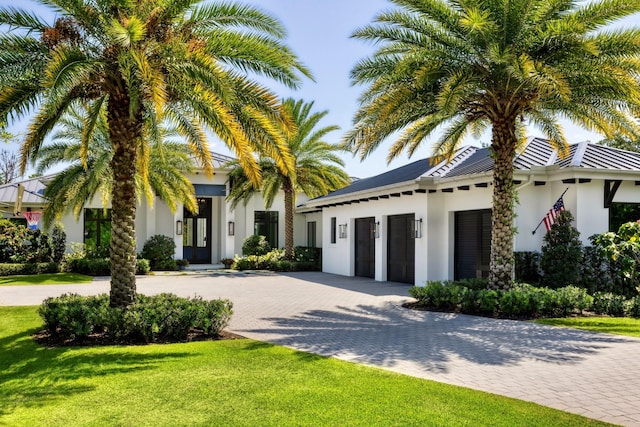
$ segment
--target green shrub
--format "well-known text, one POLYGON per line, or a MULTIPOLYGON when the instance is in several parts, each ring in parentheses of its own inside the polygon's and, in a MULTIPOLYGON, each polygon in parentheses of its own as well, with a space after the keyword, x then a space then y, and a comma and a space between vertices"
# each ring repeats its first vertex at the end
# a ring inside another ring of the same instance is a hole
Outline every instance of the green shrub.
POLYGON ((512 318, 524 316, 533 317, 539 312, 538 301, 536 293, 531 285, 518 285, 513 288, 502 292, 499 302, 500 311, 503 316, 512 318))
POLYGON ((173 259, 176 248, 173 238, 163 235, 154 235, 147 240, 144 245, 141 253, 141 257, 149 260, 150 266, 152 270, 177 270, 177 266, 173 259))
POLYGON ((21 224, 16 224, 3 218, 0 222, 0 263, 46 263, 52 261, 52 252, 48 236, 39 230, 31 230, 21 224))
POLYGON ((541 279, 540 262, 541 255, 539 252, 531 251, 529 252, 514 252, 514 267, 515 281, 523 283, 536 284, 540 283, 541 279))
POLYGON ((478 301, 478 307, 481 313, 490 316, 495 316, 498 310, 499 292, 495 290, 484 289, 486 290, 479 290, 477 295, 478 301))
POLYGON ((171 294, 162 294, 155 296, 138 295, 138 301, 126 309, 113 308, 109 306, 109 295, 85 297, 74 294, 66 294, 60 297, 49 298, 40 306, 39 313, 44 322, 44 329, 55 338, 81 342, 94 333, 101 333, 111 340, 129 342, 146 342, 185 341, 193 330, 199 330, 210 336, 217 336, 227 326, 232 314, 232 303, 227 300, 218 300, 206 301, 201 298, 181 298, 171 294))
POLYGON ((294 248, 295 260, 295 269, 299 271, 321 271, 322 258, 321 260, 322 249, 314 247, 306 247, 298 246, 294 248))
POLYGON ((569 211, 561 211, 554 223, 544 237, 540 266, 543 272, 542 284, 551 288, 558 288, 570 285, 575 285, 580 282, 581 264, 583 256, 583 247, 580 238, 580 234, 571 224, 573 217, 569 211))
POLYGON ((172 259, 166 259, 164 260, 158 261, 155 266, 154 270, 159 271, 174 271, 178 270, 178 266, 176 260, 172 259))
POLYGON ((592 243, 603 257, 608 261, 611 272, 612 283, 609 284, 609 289, 604 290, 629 297, 638 295, 640 284, 640 224, 636 222, 632 222, 621 225, 617 233, 609 232, 589 237, 592 243))
POLYGON ((244 256, 258 255, 256 256, 265 255, 272 250, 270 245, 266 239, 266 237, 261 235, 253 235, 246 238, 243 243, 242 248, 242 252, 244 256))
POLYGON ((100 247, 90 248, 85 250, 85 254, 84 257, 88 259, 100 259, 109 258, 110 256, 110 247, 108 246, 98 246, 100 247))
POLYGON ((60 272, 60 264, 53 262, 49 262, 47 263, 34 263, 24 264, 8 263, 0 264, 0 276, 19 275, 41 274, 52 273, 56 273, 60 272))
MULTIPOLYGON (((93 276, 111 276, 110 264, 110 260, 105 258, 99 259, 84 258, 76 259, 70 259, 66 261, 66 271, 73 272, 93 276)), ((145 259, 136 259, 136 274, 145 275, 149 273, 150 269, 149 261, 145 259)))
POLYGON ((625 300, 624 296, 609 293, 597 292, 593 297, 592 309, 595 313, 613 316, 624 316, 624 304, 625 300))
POLYGON ((625 316, 637 318, 640 318, 640 296, 636 296, 626 301, 623 303, 625 316))
POLYGON ((55 224, 51 233, 51 237, 52 255, 53 261, 58 263, 62 261, 66 250, 66 234, 62 225, 58 223, 55 224))
POLYGON ((136 274, 139 275, 147 275, 150 271, 150 264, 148 260, 146 259, 137 259, 136 262, 136 274))
POLYGON ((568 286, 556 290, 557 300, 557 311, 554 315, 565 316, 575 313, 582 314, 583 310, 590 310, 593 302, 593 297, 587 294, 585 289, 574 286, 568 286))

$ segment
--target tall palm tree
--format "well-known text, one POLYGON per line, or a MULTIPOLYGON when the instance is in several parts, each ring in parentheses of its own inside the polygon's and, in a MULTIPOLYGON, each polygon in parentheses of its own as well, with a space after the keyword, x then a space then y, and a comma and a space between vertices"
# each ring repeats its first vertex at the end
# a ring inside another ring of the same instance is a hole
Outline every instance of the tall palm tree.
POLYGON ((234 209, 241 200, 246 204, 254 194, 261 191, 266 209, 271 207, 278 192, 282 189, 284 196, 285 218, 285 256, 290 259, 294 256, 293 245, 293 221, 296 194, 302 192, 311 198, 321 196, 344 186, 350 182, 350 178, 343 168, 344 163, 336 153, 343 150, 340 144, 332 144, 322 140, 327 134, 339 128, 335 126, 326 126, 316 129, 320 121, 327 115, 329 111, 312 112, 314 102, 307 103, 302 100, 297 101, 290 98, 283 101, 284 110, 290 115, 295 126, 294 131, 286 136, 289 149, 294 160, 294 166, 291 171, 283 170, 274 159, 267 156, 261 156, 259 164, 263 173, 263 181, 261 186, 256 186, 249 178, 237 162, 231 162, 232 171, 229 176, 231 190, 227 198, 234 209))
MULTIPOLYGON (((112 193, 113 175, 110 168, 113 151, 110 143, 106 121, 106 108, 99 117, 96 128, 89 141, 85 141, 89 146, 83 146, 84 118, 91 106, 87 105, 80 105, 61 117, 57 131, 53 134, 51 143, 41 148, 34 159, 37 163, 36 173, 42 174, 53 166, 65 166, 64 170, 58 173, 48 184, 44 194, 47 201, 43 215, 46 228, 57 218, 71 211, 78 219, 85 204, 99 194, 104 206, 108 205, 112 193)), ((167 204, 172 211, 176 210, 179 202, 192 211, 198 210, 193 186, 184 173, 194 171, 194 165, 187 145, 171 138, 179 139, 179 133, 174 129, 166 129, 162 125, 144 138, 150 140, 148 172, 145 180, 139 172, 136 177, 137 200, 145 196, 150 207, 156 195, 167 204)), ((145 165, 138 164, 138 169, 144 169, 145 165)), ((138 160, 145 157, 139 154, 138 160)))
POLYGON ((378 49, 371 57, 361 60, 351 71, 353 83, 368 85, 361 98, 352 129, 345 138, 346 146, 364 158, 396 131, 401 134, 389 150, 388 159, 392 159, 405 150, 411 155, 437 131, 443 130, 433 149, 434 158, 450 158, 469 131, 491 130, 491 154, 494 159, 490 280, 493 287, 509 288, 512 282, 513 250, 513 207, 514 203, 513 160, 518 144, 524 140, 526 120, 544 132, 552 145, 564 152, 568 146, 558 116, 610 137, 617 134, 632 135, 638 132, 637 124, 630 118, 640 110, 640 29, 602 29, 617 19, 640 11, 638 0, 603 0, 578 4, 572 1, 521 0, 391 0, 398 8, 378 14, 374 23, 355 31, 352 37, 377 43, 378 49))
POLYGON ((184 136, 198 161, 208 174, 212 174, 212 160, 205 134, 206 129, 218 135, 235 153, 251 180, 260 182, 260 173, 253 151, 269 152, 285 170, 291 161, 280 133, 275 131, 273 123, 284 120, 277 98, 266 88, 249 77, 248 73, 264 76, 295 88, 303 75, 310 74, 283 42, 285 31, 280 22, 258 9, 230 2, 200 4, 195 0, 39 0, 60 16, 51 26, 30 12, 11 7, 0 8, 0 25, 7 29, 0 37, 0 120, 19 118, 36 110, 21 150, 22 169, 35 157, 47 135, 76 101, 91 101, 94 108, 85 118, 85 141, 95 132, 98 115, 105 104, 110 143, 113 150, 111 169, 113 175, 111 255, 111 305, 124 307, 135 301, 135 257, 136 170, 146 180, 148 168, 137 169, 139 164, 148 165, 148 142, 143 137, 144 122, 172 121, 184 136))

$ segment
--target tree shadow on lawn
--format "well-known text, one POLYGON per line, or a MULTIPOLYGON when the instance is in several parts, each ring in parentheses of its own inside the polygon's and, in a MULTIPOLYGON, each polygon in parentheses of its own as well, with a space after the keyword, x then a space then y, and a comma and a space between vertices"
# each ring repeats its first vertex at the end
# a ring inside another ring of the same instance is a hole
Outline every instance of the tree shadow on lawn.
POLYGON ((481 365, 514 365, 526 359, 556 364, 570 365, 578 363, 587 355, 595 353, 616 343, 629 342, 624 338, 596 334, 586 331, 550 327, 527 322, 497 319, 457 314, 406 310, 391 302, 382 306, 360 305, 356 307, 339 307, 335 310, 310 310, 298 316, 266 319, 274 324, 275 328, 239 330, 235 332, 257 339, 322 355, 339 357, 367 364, 390 368, 404 361, 416 363, 421 371, 433 373, 448 373, 453 357, 481 365))
POLYGON ((10 413, 17 407, 41 407, 74 394, 92 391, 97 386, 86 384, 79 384, 78 380, 153 369, 161 363, 174 359, 190 356, 187 352, 162 352, 144 353, 124 347, 69 347, 47 348, 36 344, 30 336, 37 330, 33 329, 8 336, 0 338, 0 416, 10 413))

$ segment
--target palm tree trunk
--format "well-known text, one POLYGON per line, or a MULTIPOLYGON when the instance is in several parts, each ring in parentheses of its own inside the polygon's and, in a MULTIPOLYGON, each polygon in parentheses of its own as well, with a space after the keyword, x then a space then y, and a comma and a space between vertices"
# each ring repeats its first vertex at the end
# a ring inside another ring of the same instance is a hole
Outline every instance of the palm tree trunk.
POLYGON ((289 177, 285 177, 283 184, 285 211, 285 258, 291 260, 294 258, 293 218, 294 214, 294 194, 293 185, 289 177))
POLYGON ((108 109, 109 136, 114 149, 111 163, 113 174, 112 201, 112 224, 110 246, 111 279, 110 302, 111 306, 124 308, 136 302, 136 252, 135 231, 136 201, 135 182, 137 149, 136 142, 140 139, 142 126, 140 121, 130 117, 129 108, 129 97, 122 91, 116 91, 110 95, 108 109))
POLYGON ((493 124, 493 130, 491 150, 494 161, 493 180, 492 227, 490 268, 490 287, 494 289, 509 289, 512 285, 513 272, 514 202, 513 163, 517 141, 515 133, 515 119, 505 119, 500 122, 493 124))

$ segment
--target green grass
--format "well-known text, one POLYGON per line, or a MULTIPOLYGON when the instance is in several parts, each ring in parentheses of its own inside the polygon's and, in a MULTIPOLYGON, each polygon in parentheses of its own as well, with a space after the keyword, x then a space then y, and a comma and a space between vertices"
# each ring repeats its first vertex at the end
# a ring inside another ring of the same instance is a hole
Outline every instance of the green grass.
POLYGON ((0 286, 17 286, 40 285, 74 284, 90 283, 93 281, 93 277, 75 273, 53 273, 49 274, 23 275, 4 276, 0 277, 0 286))
POLYGON ((549 325, 574 328, 599 332, 615 334, 636 337, 640 337, 640 319, 612 317, 576 317, 574 318, 562 318, 542 319, 536 320, 536 322, 549 325))
POLYGON ((44 348, 34 343, 29 336, 41 324, 34 307, 0 307, 0 425, 21 426, 46 426, 125 425, 148 426, 211 425, 234 426, 383 426, 396 425, 483 426, 581 426, 605 424, 534 404, 471 390, 410 377, 245 339, 223 341, 141 346, 111 346, 84 348, 44 348))

